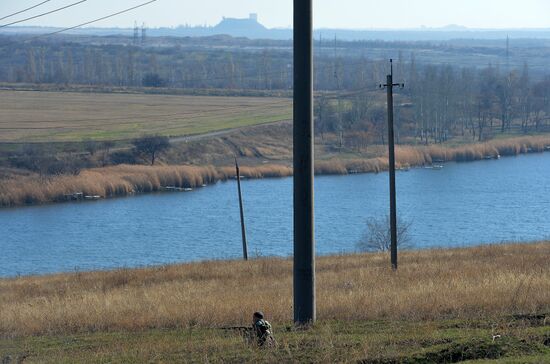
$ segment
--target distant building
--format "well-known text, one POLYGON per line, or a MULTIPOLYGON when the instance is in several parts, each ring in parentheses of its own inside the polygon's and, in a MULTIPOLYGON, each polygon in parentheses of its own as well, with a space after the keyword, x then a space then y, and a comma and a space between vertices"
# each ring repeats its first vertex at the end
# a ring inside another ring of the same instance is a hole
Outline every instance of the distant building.
POLYGON ((240 19, 238 18, 229 18, 223 17, 223 20, 219 24, 214 27, 214 32, 217 34, 228 34, 234 36, 241 36, 245 37, 254 34, 262 36, 268 34, 268 29, 264 26, 258 22, 258 14, 254 13, 250 13, 249 18, 240 19))

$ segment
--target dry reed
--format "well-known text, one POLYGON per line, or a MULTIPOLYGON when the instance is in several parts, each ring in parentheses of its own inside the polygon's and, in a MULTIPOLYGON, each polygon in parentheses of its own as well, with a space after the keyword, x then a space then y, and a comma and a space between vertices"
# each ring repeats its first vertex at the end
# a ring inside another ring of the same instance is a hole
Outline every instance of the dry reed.
MULTIPOLYGON (((550 136, 537 136, 533 137, 523 137, 492 141, 484 143, 472 144, 455 147, 447 147, 438 145, 424 146, 396 146, 396 164, 398 168, 429 165, 435 162, 442 162, 455 161, 460 162, 481 160, 490 158, 494 159, 500 156, 513 156, 526 153, 544 152, 550 145, 550 136)), ((316 163, 316 174, 376 173, 389 169, 387 154, 385 156, 365 159, 348 159, 344 160, 336 159, 321 161, 316 163)))
MULTIPOLYGON (((164 187, 193 188, 234 177, 235 173, 234 168, 223 168, 188 166, 157 166, 120 165, 111 167, 91 169, 82 171, 78 176, 66 175, 49 177, 29 176, 22 176, 0 180, 0 206, 15 206, 19 205, 66 201, 68 196, 79 192, 84 195, 97 196, 105 198, 140 193, 160 191, 164 187)), ((291 168, 278 165, 264 165, 257 167, 246 167, 242 169, 243 176, 252 178, 279 177, 291 175, 291 168)))
MULTIPOLYGON (((105 198, 132 194, 158 191, 167 186, 191 188, 234 177, 234 167, 190 166, 181 166, 175 165, 163 166, 119 165, 111 167, 84 170, 77 176, 57 176, 45 178, 34 175, 16 175, 0 179, 0 207, 66 201, 68 195, 81 192, 85 195, 101 196, 105 198)), ((422 166, 437 161, 470 161, 535 152, 544 152, 550 145, 550 136, 536 136, 505 139, 450 148, 437 145, 431 146, 399 146, 396 150, 396 162, 398 167, 422 166)), ((315 174, 379 173, 388 169, 388 155, 381 157, 354 159, 333 159, 316 161, 315 174)), ((253 167, 242 166, 241 171, 243 176, 250 178, 284 177, 292 175, 292 168, 285 165, 270 164, 253 167)))
MULTIPOLYGON (((206 327, 248 323, 252 312, 262 308, 274 322, 290 322, 292 313, 292 261, 280 259, 263 259, 250 261, 210 262, 143 269, 68 274, 0 280, 0 335, 6 337, 45 334, 58 334, 118 330, 144 330, 152 328, 186 328, 196 326, 206 327)), ((323 257, 318 259, 317 270, 318 312, 320 320, 404 319, 409 320, 451 318, 470 319, 522 313, 550 313, 550 242, 525 245, 498 245, 464 249, 403 252, 400 256, 400 268, 396 273, 389 269, 389 257, 384 254, 375 254, 323 257)))

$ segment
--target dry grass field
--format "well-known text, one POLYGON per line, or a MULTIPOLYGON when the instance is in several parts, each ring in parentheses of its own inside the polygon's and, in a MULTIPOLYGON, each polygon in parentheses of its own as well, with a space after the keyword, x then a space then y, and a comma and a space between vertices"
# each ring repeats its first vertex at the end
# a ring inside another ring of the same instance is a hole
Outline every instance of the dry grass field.
MULTIPOLYGON (((292 261, 284 259, 262 259, 248 262, 237 261, 200 263, 131 270, 68 274, 0 280, 0 335, 11 337, 42 334, 63 334, 102 331, 203 327, 248 324, 251 312, 263 309, 274 322, 290 323, 292 310, 292 261)), ((318 311, 320 320, 366 320, 395 319, 401 320, 478 319, 508 314, 538 314, 550 312, 550 242, 530 245, 500 245, 463 249, 403 252, 400 257, 400 268, 396 273, 390 269, 388 255, 380 254, 322 257, 317 261, 318 311)))
POLYGON ((523 245, 499 245, 460 249, 407 252, 400 253, 400 270, 392 272, 386 254, 375 254, 323 257, 317 261, 318 325, 307 331, 292 330, 292 261, 284 259, 265 259, 249 261, 209 262, 142 269, 53 275, 0 280, 0 357, 41 363, 104 362, 200 362, 208 363, 277 362, 449 363, 477 359, 496 359, 487 363, 546 363, 550 358, 550 242, 523 245), (274 326, 279 345, 273 350, 258 350, 248 345, 239 335, 217 329, 225 326, 250 324, 250 313, 262 308, 274 326))
POLYGON ((240 127, 291 119, 291 99, 260 97, 176 96, 166 95, 77 93, 65 92, 0 91, 0 142, 27 142, 80 141, 85 139, 106 140, 130 139, 147 134, 156 134, 174 136, 208 133, 213 131, 240 127))

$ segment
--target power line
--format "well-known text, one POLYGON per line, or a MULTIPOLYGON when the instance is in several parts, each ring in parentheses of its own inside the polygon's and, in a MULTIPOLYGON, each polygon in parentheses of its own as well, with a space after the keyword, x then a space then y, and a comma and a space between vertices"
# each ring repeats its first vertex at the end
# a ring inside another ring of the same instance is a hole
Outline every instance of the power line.
POLYGON ((40 3, 30 7, 14 13, 0 18, 0 21, 14 16, 25 12, 33 9, 51 1, 52 0, 47 0, 40 3))
MULTIPOLYGON (((37 39, 37 38, 49 36, 57 34, 78 28, 87 25, 100 21, 125 13, 150 4, 155 2, 159 0, 152 0, 141 4, 109 15, 89 21, 78 25, 66 28, 54 32, 43 34, 32 38, 29 40, 37 39)), ((84 0, 82 1, 88 1, 84 0)))
POLYGON ((0 25, 0 28, 8 27, 9 26, 20 23, 30 20, 45 16, 50 14, 55 13, 68 8, 78 5, 87 1, 89 0, 81 0, 79 1, 60 8, 55 9, 51 11, 40 14, 27 18, 10 23, 2 25, 0 25))

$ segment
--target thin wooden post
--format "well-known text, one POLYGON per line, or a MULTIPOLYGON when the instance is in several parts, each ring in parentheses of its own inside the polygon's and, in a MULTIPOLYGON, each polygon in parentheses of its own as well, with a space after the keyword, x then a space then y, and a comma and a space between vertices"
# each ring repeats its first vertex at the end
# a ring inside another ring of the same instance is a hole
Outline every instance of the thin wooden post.
POLYGON ((243 258, 246 262, 248 259, 248 250, 246 233, 244 215, 244 211, 242 195, 241 186, 240 170, 237 160, 235 156, 236 176, 238 189, 238 193, 240 212, 241 231, 242 235, 243 254, 243 258))

